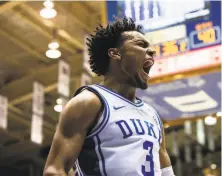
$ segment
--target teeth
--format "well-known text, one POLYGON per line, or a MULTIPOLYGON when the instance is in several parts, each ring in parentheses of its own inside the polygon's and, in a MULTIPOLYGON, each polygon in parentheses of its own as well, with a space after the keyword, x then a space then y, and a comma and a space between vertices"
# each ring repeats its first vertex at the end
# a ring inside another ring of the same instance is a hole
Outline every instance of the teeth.
POLYGON ((148 68, 153 65, 153 62, 147 62, 144 66, 143 68, 148 68))

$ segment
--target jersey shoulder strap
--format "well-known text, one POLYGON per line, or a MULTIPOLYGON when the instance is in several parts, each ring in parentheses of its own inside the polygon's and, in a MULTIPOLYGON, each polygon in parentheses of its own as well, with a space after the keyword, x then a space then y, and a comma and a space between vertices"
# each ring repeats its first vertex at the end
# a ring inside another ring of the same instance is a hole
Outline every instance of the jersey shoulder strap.
POLYGON ((103 105, 103 109, 101 114, 98 118, 97 122, 91 126, 91 127, 88 132, 86 138, 89 138, 94 136, 101 132, 108 122, 110 115, 110 109, 106 99, 105 98, 93 85, 89 85, 87 86, 83 86, 78 89, 75 93, 74 96, 78 95, 80 93, 84 90, 87 90, 93 92, 101 101, 103 105))
POLYGON ((78 89, 75 93, 74 96, 75 96, 81 92, 82 91, 86 89, 93 92, 94 93, 100 98, 102 98, 102 97, 106 99, 107 101, 107 97, 109 99, 112 97, 110 93, 105 90, 104 89, 102 86, 96 85, 86 85, 88 86, 83 86, 78 89))
POLYGON ((161 119, 158 113, 157 112, 151 105, 147 104, 148 108, 152 111, 154 115, 154 119, 157 123, 161 130, 162 130, 163 126, 162 120, 161 119))
POLYGON ((162 136, 163 138, 162 133, 164 129, 163 128, 163 124, 161 119, 159 115, 155 109, 150 105, 146 103, 146 104, 151 112, 153 113, 153 117, 157 125, 158 126, 161 133, 160 135, 161 137, 159 139, 159 143, 163 142, 162 141, 162 136))

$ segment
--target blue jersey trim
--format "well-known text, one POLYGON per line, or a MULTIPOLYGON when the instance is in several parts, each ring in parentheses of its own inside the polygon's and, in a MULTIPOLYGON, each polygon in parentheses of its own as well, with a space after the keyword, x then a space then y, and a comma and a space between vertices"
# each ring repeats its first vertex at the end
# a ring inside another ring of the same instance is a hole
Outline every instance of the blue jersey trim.
POLYGON ((76 170, 75 175, 75 176, 79 176, 78 170, 76 170))
POLYGON ((77 173, 75 173, 79 176, 83 176, 81 173, 81 172, 77 164, 76 163, 76 167, 77 173))
POLYGON ((144 105, 144 103, 141 99, 137 98, 136 98, 139 102, 138 103, 134 103, 128 100, 115 92, 109 89, 108 89, 105 87, 101 85, 96 84, 94 85, 100 88, 113 95, 127 102, 128 103, 137 107, 140 107, 144 105))
POLYGON ((105 167, 105 162, 103 154, 101 148, 101 143, 100 139, 98 135, 96 135, 95 138, 97 143, 98 149, 99 158, 101 159, 102 164, 102 168, 100 168, 102 172, 101 171, 101 175, 106 176, 107 176, 106 170, 105 167))
POLYGON ((77 159, 80 168, 81 168, 82 173, 85 175, 89 175, 102 176, 101 173, 100 165, 101 163, 101 159, 99 158, 98 145, 96 140, 95 137, 91 137, 93 138, 89 138, 85 139, 83 147, 78 157, 78 161, 77 159))
POLYGON ((91 90, 93 92, 102 99, 104 106, 104 113, 103 117, 99 117, 102 118, 103 118, 101 123, 97 126, 97 125, 93 128, 89 135, 86 136, 86 138, 89 138, 98 134, 102 131, 108 122, 110 117, 110 109, 108 104, 104 97, 99 92, 93 88, 89 86, 87 86, 86 89, 91 90))
MULTIPOLYGON (((153 107, 148 104, 147 104, 153 111, 155 114, 159 123, 160 129, 161 135, 160 133, 162 139, 163 136, 162 135, 163 128, 163 125, 159 115, 153 107)), ((159 144, 160 142, 160 137, 159 139, 159 144)))
POLYGON ((159 124, 162 131, 163 125, 159 115, 154 108, 154 113, 155 113, 159 122, 159 124))
POLYGON ((158 120, 159 124, 159 125, 162 131, 162 126, 163 126, 162 122, 158 114, 154 108, 148 104, 147 104, 153 111, 155 114, 158 120))
POLYGON ((76 167, 77 171, 80 176, 85 176, 85 175, 82 171, 79 165, 78 159, 76 162, 76 167))

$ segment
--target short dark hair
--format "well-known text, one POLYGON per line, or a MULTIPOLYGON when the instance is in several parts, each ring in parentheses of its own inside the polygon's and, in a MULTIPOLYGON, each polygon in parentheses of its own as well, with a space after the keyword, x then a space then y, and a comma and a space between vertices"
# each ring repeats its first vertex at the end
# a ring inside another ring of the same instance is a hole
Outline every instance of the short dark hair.
POLYGON ((142 33, 142 28, 140 25, 136 25, 134 21, 130 18, 123 17, 125 18, 116 20, 112 23, 108 24, 106 28, 105 28, 101 25, 99 25, 94 32, 94 34, 90 34, 90 38, 87 38, 87 42, 89 53, 89 58, 90 56, 89 63, 91 68, 93 72, 100 76, 100 75, 104 75, 106 73, 109 66, 110 60, 108 53, 108 49, 117 47, 120 41, 120 37, 122 32, 129 31, 137 31, 141 33, 142 33))

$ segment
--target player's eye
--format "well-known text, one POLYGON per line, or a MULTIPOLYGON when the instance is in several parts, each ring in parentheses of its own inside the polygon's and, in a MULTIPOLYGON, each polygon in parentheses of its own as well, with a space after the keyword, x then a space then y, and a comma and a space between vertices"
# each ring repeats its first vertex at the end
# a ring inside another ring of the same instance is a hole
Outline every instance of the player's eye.
POLYGON ((144 48, 148 47, 147 43, 140 41, 142 42, 138 42, 138 45, 144 48))

